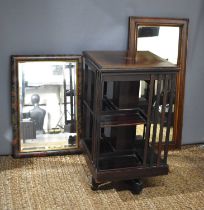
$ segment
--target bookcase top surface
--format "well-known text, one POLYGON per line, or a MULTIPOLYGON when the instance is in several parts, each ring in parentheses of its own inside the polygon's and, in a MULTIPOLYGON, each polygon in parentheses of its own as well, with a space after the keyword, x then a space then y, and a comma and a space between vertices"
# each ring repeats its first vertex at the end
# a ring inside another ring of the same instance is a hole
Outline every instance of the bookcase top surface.
POLYGON ((148 51, 138 51, 134 57, 130 55, 129 55, 128 51, 87 51, 83 52, 83 54, 85 58, 87 58, 96 65, 99 70, 122 70, 128 69, 129 70, 150 70, 165 71, 163 70, 170 71, 178 71, 179 69, 177 65, 173 64, 162 58, 148 51))

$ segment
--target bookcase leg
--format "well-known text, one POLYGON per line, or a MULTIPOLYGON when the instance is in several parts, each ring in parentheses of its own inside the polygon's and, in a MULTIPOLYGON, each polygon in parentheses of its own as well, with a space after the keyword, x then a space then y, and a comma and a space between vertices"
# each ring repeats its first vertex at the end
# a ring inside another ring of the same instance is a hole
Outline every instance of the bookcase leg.
POLYGON ((94 192, 95 191, 98 189, 99 183, 96 183, 95 179, 92 177, 92 181, 91 185, 92 183, 91 188, 94 192))

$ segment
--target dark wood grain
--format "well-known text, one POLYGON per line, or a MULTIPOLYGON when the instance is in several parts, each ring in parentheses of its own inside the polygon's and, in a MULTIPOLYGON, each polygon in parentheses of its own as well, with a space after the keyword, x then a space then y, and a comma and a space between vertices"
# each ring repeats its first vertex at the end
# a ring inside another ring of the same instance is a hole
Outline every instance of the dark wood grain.
POLYGON ((85 50, 84 55, 85 56, 91 60, 97 67, 100 71, 115 71, 113 70, 119 71, 120 69, 126 72, 129 70, 136 71, 152 71, 166 69, 170 70, 175 71, 177 70, 176 65, 171 63, 166 60, 161 58, 154 54, 148 51, 139 51, 133 60, 132 57, 129 57, 128 51, 86 51, 85 50))
POLYGON ((175 93, 175 81, 176 79, 174 75, 172 75, 170 79, 169 89, 170 95, 170 99, 169 106, 168 115, 167 126, 165 138, 164 155, 164 161, 167 162, 168 152, 169 148, 170 134, 170 127, 172 114, 173 104, 173 100, 175 93))
POLYGON ((152 138, 151 147, 150 162, 150 166, 153 166, 154 161, 153 157, 154 159, 154 155, 156 140, 156 136, 158 131, 157 129, 159 114, 159 104, 161 92, 161 81, 162 77, 160 76, 158 81, 157 82, 156 100, 153 110, 154 119, 153 122, 153 129, 152 138))
POLYGON ((162 144, 163 136, 164 120, 165 116, 165 112, 167 100, 167 91, 168 85, 169 79, 168 81, 168 77, 166 74, 164 82, 163 95, 162 108, 161 113, 160 126, 159 135, 158 150, 157 165, 158 166, 160 165, 161 159, 162 144))
POLYGON ((146 166, 147 162, 147 155, 148 155, 147 153, 149 145, 150 136, 151 120, 152 109, 153 97, 153 92, 154 90, 155 78, 153 74, 151 77, 149 89, 150 93, 149 94, 148 103, 147 118, 146 129, 145 140, 146 138, 144 150, 143 165, 146 166))
MULTIPOLYGON (((87 70, 93 73, 95 82, 93 86, 94 91, 93 98, 93 107, 84 99, 84 107, 93 117, 93 121, 92 136, 87 140, 87 135, 82 137, 81 145, 86 155, 86 160, 91 171, 94 182, 99 183, 107 181, 125 180, 151 176, 163 175, 168 173, 168 166, 166 160, 161 157, 161 149, 164 149, 160 133, 159 148, 158 153, 156 142, 156 136, 157 124, 160 123, 161 129, 164 123, 164 116, 167 94, 167 89, 168 83, 167 78, 175 78, 178 68, 174 65, 169 65, 168 61, 166 67, 159 64, 154 65, 155 56, 148 53, 148 64, 145 64, 145 61, 141 59, 140 64, 136 63, 125 63, 127 52, 125 53, 120 51, 114 52, 98 52, 91 52, 84 52, 85 63, 88 67, 87 70), (140 106, 139 98, 139 88, 140 80, 146 81, 149 85, 148 90, 148 110, 144 111, 140 106), (109 91, 105 84, 110 81, 113 82, 113 94, 112 98, 108 98, 105 94, 109 91), (142 124, 146 128, 142 137, 137 136, 135 131, 138 124, 142 124), (159 118, 159 108, 161 96, 164 88, 164 95, 161 121, 159 118), (154 125, 152 142, 150 142, 150 127, 152 123, 154 125), (106 128, 110 128, 110 136, 107 137, 102 131, 106 128), (152 119, 152 110, 155 109, 155 115, 152 119), (156 104, 152 98, 156 98, 156 104), (154 87, 157 83, 157 88, 154 87)), ((167 122, 167 134, 169 137, 170 125, 167 122)), ((165 141, 165 148, 169 147, 169 141, 165 141)), ((175 88, 175 84, 171 83, 171 89, 175 88)), ((170 122, 170 115, 168 115, 168 122, 170 122)), ((172 108, 172 104, 170 104, 170 112, 172 108)))

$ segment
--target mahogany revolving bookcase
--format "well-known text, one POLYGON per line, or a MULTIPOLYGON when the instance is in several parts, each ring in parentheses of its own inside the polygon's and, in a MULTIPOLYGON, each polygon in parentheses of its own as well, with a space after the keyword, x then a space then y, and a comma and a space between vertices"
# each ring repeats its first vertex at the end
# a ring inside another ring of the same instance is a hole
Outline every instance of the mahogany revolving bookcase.
POLYGON ((135 58, 130 57, 126 51, 84 51, 83 87, 82 132, 81 146, 86 156, 86 160, 92 175, 92 189, 96 190, 101 183, 112 181, 131 180, 133 184, 133 192, 139 193, 142 189, 142 185, 141 178, 168 174, 168 167, 167 160, 171 131, 173 104, 175 96, 175 89, 176 75, 179 70, 177 66, 159 57, 148 51, 142 51, 138 52, 135 58))

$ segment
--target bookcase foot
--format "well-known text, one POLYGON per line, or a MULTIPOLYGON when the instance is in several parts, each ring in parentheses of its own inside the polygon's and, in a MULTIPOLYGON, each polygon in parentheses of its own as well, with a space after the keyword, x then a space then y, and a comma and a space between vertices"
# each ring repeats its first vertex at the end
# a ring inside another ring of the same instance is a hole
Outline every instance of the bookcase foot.
POLYGON ((133 194, 140 194, 141 193, 143 188, 143 184, 142 180, 138 179, 133 179, 135 180, 129 180, 126 182, 130 185, 130 189, 133 194))
POLYGON ((98 184, 92 176, 91 187, 91 188, 94 192, 95 191, 98 189, 99 183, 98 184))

